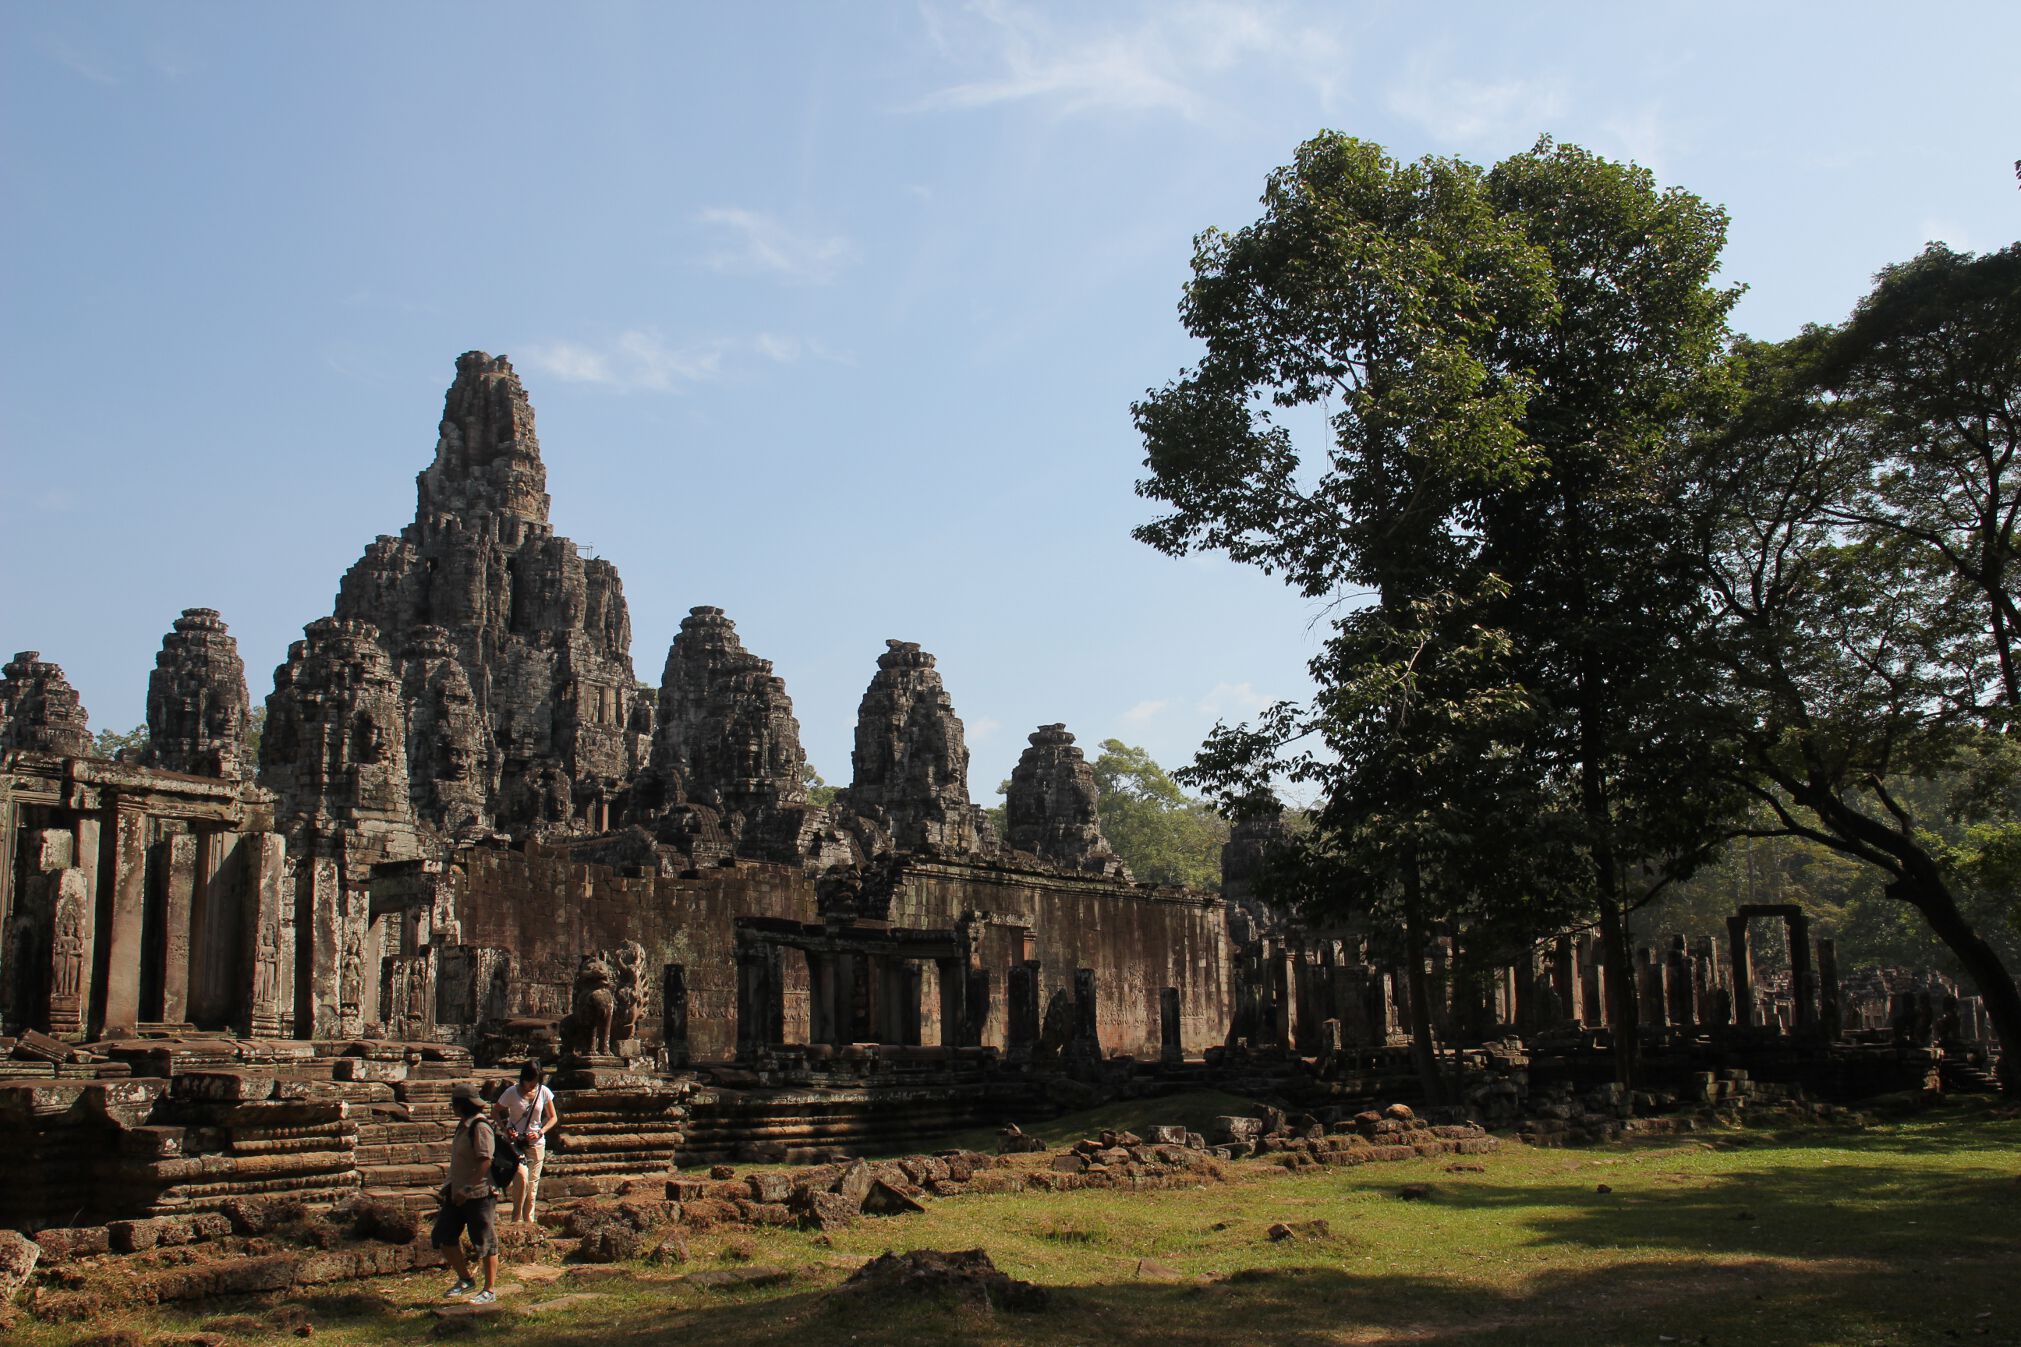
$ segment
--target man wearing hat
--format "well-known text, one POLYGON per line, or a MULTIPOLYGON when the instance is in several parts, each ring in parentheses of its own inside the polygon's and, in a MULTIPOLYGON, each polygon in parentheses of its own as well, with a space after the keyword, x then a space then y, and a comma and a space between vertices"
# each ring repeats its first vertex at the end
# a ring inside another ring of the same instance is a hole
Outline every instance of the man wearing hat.
POLYGON ((432 1245, 444 1252, 458 1279, 446 1296, 455 1300, 477 1290, 461 1240, 465 1230, 482 1262, 483 1289, 471 1297, 471 1303, 493 1303, 497 1253, 494 1213, 497 1194, 491 1179, 491 1167, 496 1148, 496 1136, 476 1086, 459 1083, 452 1092, 451 1103, 458 1120, 451 1144, 448 1178, 441 1191, 442 1206, 432 1231, 432 1245))

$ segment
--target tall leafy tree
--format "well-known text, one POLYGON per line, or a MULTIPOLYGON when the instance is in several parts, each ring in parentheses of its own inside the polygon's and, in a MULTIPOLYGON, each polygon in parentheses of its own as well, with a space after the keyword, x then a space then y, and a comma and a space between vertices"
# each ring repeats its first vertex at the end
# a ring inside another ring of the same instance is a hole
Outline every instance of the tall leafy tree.
POLYGON ((1545 141, 1488 172, 1454 158, 1399 164, 1368 143, 1326 133, 1268 179, 1260 221, 1233 234, 1210 230, 1199 238, 1181 317, 1206 349, 1199 364, 1134 407, 1151 471, 1138 490, 1173 507, 1136 536, 1168 552, 1215 547, 1336 605, 1335 639, 1312 666, 1320 697, 1211 742, 1198 770, 1231 784, 1310 735, 1341 756, 1342 775, 1328 782, 1332 838, 1355 852, 1351 814, 1383 791, 1416 811, 1397 838, 1440 839, 1438 857, 1416 844, 1381 852, 1380 880, 1428 919, 1426 873, 1462 874, 1464 850, 1492 836, 1509 798, 1531 809, 1538 875, 1567 876, 1542 858, 1570 849, 1582 859, 1575 887, 1599 914, 1618 1022, 1635 1023, 1623 889, 1627 877, 1676 867, 1701 851, 1717 810, 1701 734, 1665 716, 1659 663, 1699 612, 1664 540, 1665 454, 1702 405, 1734 296, 1709 285, 1724 235, 1724 214, 1682 191, 1659 192, 1647 172, 1545 141), (1303 407, 1323 412, 1328 432, 1316 449, 1295 442, 1285 415, 1303 407), (1370 670, 1413 699, 1414 722, 1365 692, 1370 670), (1416 645, 1412 659, 1442 675, 1423 686, 1379 673, 1416 645), (1505 685, 1524 717, 1483 716, 1481 701, 1505 685), (1467 757, 1495 762, 1502 779, 1461 787, 1467 757), (1372 736, 1356 718, 1373 715, 1392 729, 1372 736))
MULTIPOLYGON (((1548 255, 1558 303, 1544 322, 1507 325, 1496 334, 1498 359, 1528 372, 1536 387, 1522 422, 1526 439, 1546 468, 1486 504, 1487 560, 1511 587, 1504 617, 1525 662, 1524 681, 1550 709, 1545 756, 1577 801, 1615 1024, 1638 1021, 1627 913, 1670 877, 1687 870, 1716 845, 1733 803, 1718 774, 1721 747, 1683 694, 1706 673, 1694 658, 1705 621, 1680 501, 1688 461, 1681 451, 1692 430, 1717 411, 1728 314, 1740 292, 1712 285, 1726 233, 1726 213, 1678 187, 1659 191, 1649 171, 1547 141, 1493 169, 1488 188, 1498 210, 1548 255)), ((1632 1070, 1633 1031, 1618 1036, 1624 1077, 1632 1070)))
POLYGON ((1984 685, 1971 693, 1990 721, 2010 729, 2021 698, 2021 456, 2021 243, 1981 257, 1955 252, 1939 242, 1908 262, 1887 268, 1847 322, 1837 329, 1812 329, 1798 345, 1810 358, 1808 386, 1837 402, 1833 423, 1853 467, 1844 494, 1825 503, 1830 516, 1876 547, 1894 545, 1960 589, 1959 602, 1977 614, 1995 657, 1984 685))
POLYGON ((101 758, 115 759, 124 751, 131 758, 137 758, 147 747, 150 742, 150 735, 147 725, 143 724, 124 732, 104 729, 95 732, 93 743, 93 755, 101 758))
POLYGON ((1145 749, 1107 738, 1092 766, 1098 793, 1097 807, 1104 836, 1138 880, 1180 885, 1209 892, 1219 887, 1221 852, 1229 833, 1227 822, 1207 803, 1186 794, 1145 749))
MULTIPOLYGON (((1878 870, 1886 897, 1921 916, 1980 992, 2004 1044, 2021 1043, 2021 993, 1997 946, 1981 928, 1990 908, 2014 911, 2013 886, 2021 857, 2021 756, 2013 742, 2014 453, 2021 338, 2021 251, 1974 259, 1937 248, 1888 271, 1843 328, 1810 330, 1788 344, 1740 346, 1732 362, 1744 401, 1728 427, 1708 441, 1698 486, 1708 585, 1718 607, 1717 649, 1727 676, 1718 705, 1733 718, 1743 781, 1776 820, 1771 830, 1802 837, 1878 870)), ((2010 1050, 2002 1065, 2011 1090, 2019 1069, 2010 1050)))

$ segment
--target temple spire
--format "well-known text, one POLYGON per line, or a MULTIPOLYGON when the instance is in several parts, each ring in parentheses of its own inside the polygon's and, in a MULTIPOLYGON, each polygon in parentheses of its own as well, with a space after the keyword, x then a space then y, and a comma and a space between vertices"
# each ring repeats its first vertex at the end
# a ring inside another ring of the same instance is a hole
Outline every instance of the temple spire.
POLYGON ((549 504, 531 404, 508 359, 473 350, 457 358, 457 374, 447 393, 434 462, 418 476, 418 519, 423 523, 442 516, 501 515, 539 526, 544 532, 549 522, 549 504))

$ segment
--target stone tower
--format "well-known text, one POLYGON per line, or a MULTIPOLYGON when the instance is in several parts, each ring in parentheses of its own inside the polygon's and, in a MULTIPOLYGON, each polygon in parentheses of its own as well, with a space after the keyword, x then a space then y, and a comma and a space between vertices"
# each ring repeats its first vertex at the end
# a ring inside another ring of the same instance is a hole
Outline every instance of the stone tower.
POLYGON ((425 624, 412 630, 400 654, 401 694, 407 717, 406 749, 412 807, 417 818, 429 819, 450 832, 486 830, 491 826, 484 771, 488 759, 489 735, 478 713, 472 688, 446 630, 425 624))
POLYGON ((17 750, 67 757, 89 757, 93 752, 93 739, 88 729, 88 719, 79 697, 57 664, 42 661, 38 651, 23 651, 5 665, 0 678, 0 751, 17 750))
POLYGON ((969 799, 967 785, 969 758, 962 721, 956 716, 932 657, 915 643, 890 640, 859 706, 847 807, 865 824, 864 850, 933 848, 953 852, 989 851, 997 845, 987 818, 969 799))
MULTIPOLYGON (((425 822, 449 829, 484 820, 513 833, 600 827, 596 808, 636 765, 633 704, 639 691, 630 660, 631 627, 620 581, 609 562, 582 557, 573 542, 553 534, 533 410, 508 360, 472 351, 460 357, 445 403, 434 460, 417 478, 417 518, 398 535, 376 539, 344 578, 336 602, 336 617, 371 623, 405 684, 433 688, 451 704, 459 694, 443 660, 453 660, 468 688, 476 731, 439 745, 428 769, 457 772, 416 783, 415 797, 425 822), (411 657, 427 666, 411 676, 404 667, 411 657)), ((425 733, 462 735, 460 714, 447 709, 425 733)))
POLYGON ((193 775, 237 779, 252 775, 247 746, 250 704, 243 664, 234 641, 215 609, 187 608, 165 637, 149 682, 147 701, 148 744, 143 760, 145 765, 193 775))
POLYGON ((407 726, 400 683, 371 623, 326 617, 308 625, 303 639, 291 645, 287 662, 277 669, 261 746, 261 783, 278 796, 278 816, 285 831, 297 831, 304 825, 407 824, 412 818, 407 760, 407 726))
POLYGON ((770 661, 752 655, 742 645, 731 622, 719 607, 693 607, 670 646, 658 695, 651 762, 652 775, 664 782, 676 783, 688 801, 710 805, 727 813, 751 817, 805 801, 804 756, 790 698, 770 661))
POLYGON ((1015 850, 1031 853, 1056 866, 1127 877, 1127 871, 1101 834, 1097 803, 1098 794, 1094 772, 1063 723, 1042 726, 1029 736, 1029 744, 1012 773, 1006 799, 1006 844, 1015 850))

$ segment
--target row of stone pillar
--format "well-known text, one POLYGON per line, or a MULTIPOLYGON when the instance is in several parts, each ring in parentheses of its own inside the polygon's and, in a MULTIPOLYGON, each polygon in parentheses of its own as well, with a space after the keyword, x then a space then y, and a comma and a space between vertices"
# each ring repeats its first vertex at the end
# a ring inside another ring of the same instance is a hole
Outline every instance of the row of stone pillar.
POLYGON ((1 858, 21 877, 0 958, 0 999, 13 1017, 62 1037, 79 1038, 149 1022, 194 1023, 268 1037, 283 1032, 286 973, 282 956, 286 871, 285 841, 273 833, 240 833, 214 828, 163 834, 141 809, 122 807, 116 797, 101 811, 73 816, 65 826, 25 829, 13 841, 20 855, 1 858))
MULTIPOLYGON (((809 951, 809 1042, 820 1045, 872 1042, 909 1046, 920 1044, 922 979, 919 961, 852 951, 809 951)), ((746 940, 738 948, 737 1041, 739 1056, 749 1056, 784 1044, 785 944, 746 940)), ((941 1047, 981 1047, 991 1008, 992 974, 956 958, 936 959, 941 1047)), ((1005 983, 1005 1057, 1012 1062, 1031 1061, 1041 1036, 1040 963, 1028 960, 1010 966, 1005 983)), ((1096 970, 1076 969, 1073 992, 1075 1024, 1069 1055, 1098 1061, 1101 1055, 1096 970)), ((1169 1063, 1183 1059, 1182 1003, 1178 988, 1162 988, 1159 1001, 1161 1058, 1169 1063)))

